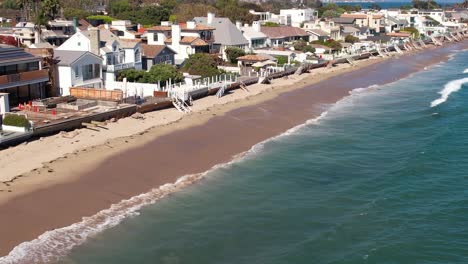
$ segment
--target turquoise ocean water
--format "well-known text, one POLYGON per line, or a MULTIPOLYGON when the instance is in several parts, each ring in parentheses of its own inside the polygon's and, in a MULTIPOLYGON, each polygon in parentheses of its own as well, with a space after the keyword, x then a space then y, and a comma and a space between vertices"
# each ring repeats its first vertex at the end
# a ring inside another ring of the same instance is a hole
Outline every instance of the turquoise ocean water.
POLYGON ((332 107, 324 116, 272 140, 257 146, 240 160, 209 172, 205 179, 150 206, 143 208, 138 216, 127 218, 120 224, 99 234, 75 249, 59 263, 113 264, 126 263, 331 263, 468 263, 468 71, 468 51, 459 53, 447 62, 427 69, 395 83, 355 90, 353 94, 332 107))

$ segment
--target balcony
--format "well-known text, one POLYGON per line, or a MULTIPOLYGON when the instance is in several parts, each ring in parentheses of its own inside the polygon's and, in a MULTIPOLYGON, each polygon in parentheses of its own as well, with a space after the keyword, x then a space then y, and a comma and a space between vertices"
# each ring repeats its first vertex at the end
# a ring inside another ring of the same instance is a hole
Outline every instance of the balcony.
POLYGON ((129 62, 131 63, 126 63, 111 65, 107 65, 103 67, 106 67, 107 72, 116 72, 127 69, 137 68, 141 69, 141 62, 129 62))
POLYGON ((47 70, 34 70, 36 71, 31 71, 14 74, 4 75, 0 76, 0 89, 8 88, 13 87, 43 82, 47 82, 49 79, 49 71, 47 70))

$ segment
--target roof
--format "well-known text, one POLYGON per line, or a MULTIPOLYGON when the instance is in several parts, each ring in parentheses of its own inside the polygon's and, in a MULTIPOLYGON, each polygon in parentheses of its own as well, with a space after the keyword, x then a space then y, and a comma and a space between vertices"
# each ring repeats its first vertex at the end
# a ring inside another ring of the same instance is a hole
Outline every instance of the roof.
POLYGON ((53 48, 53 46, 48 42, 42 42, 38 43, 35 43, 30 46, 34 46, 34 48, 53 48))
POLYGON ((243 33, 244 36, 248 39, 266 39, 267 37, 264 33, 257 31, 251 27, 242 27, 241 29, 243 33))
POLYGON ((345 13, 340 16, 342 18, 348 18, 363 19, 367 19, 367 15, 365 14, 356 13, 348 14, 345 13))
POLYGON ((332 19, 335 23, 340 24, 353 24, 355 20, 355 18, 347 17, 340 17, 338 18, 334 18, 332 19))
POLYGON ((132 49, 138 44, 141 42, 141 39, 119 39, 120 46, 123 48, 127 48, 132 49))
POLYGON ((329 33, 324 31, 320 29, 311 29, 306 31, 308 32, 315 35, 320 36, 329 36, 329 33))
POLYGON ((385 43, 390 41, 391 37, 389 36, 384 35, 380 35, 378 36, 368 36, 367 39, 369 41, 376 42, 380 42, 385 43))
POLYGON ((147 56, 145 57, 149 57, 153 58, 160 54, 164 49, 167 49, 173 53, 176 54, 176 52, 167 46, 165 45, 155 45, 141 44, 141 46, 143 50, 143 55, 147 56))
POLYGON ((90 25, 90 24, 87 20, 83 19, 80 19, 79 22, 79 29, 82 30, 82 31, 87 29, 90 25))
POLYGON ((270 59, 264 56, 258 55, 254 55, 250 54, 248 55, 242 56, 237 58, 237 60, 242 61, 257 62, 262 61, 266 61, 270 59))
MULTIPOLYGON (((102 42, 106 42, 106 45, 112 43, 113 41, 117 41, 120 42, 120 39, 114 34, 109 30, 104 28, 99 28, 99 33, 100 41, 102 42)), ((84 31, 81 31, 82 34, 89 39, 90 37, 89 29, 84 31)))
POLYGON ((219 44, 226 46, 245 45, 249 44, 248 40, 244 37, 241 31, 227 18, 214 17, 212 23, 209 24, 207 21, 207 17, 195 17, 194 20, 197 24, 202 24, 211 27, 215 28, 214 32, 214 36, 215 40, 214 43, 219 44))
POLYGON ((34 55, 23 50, 23 49, 8 45, 4 44, 0 44, 0 64, 17 64, 23 61, 31 61, 40 60, 40 58, 34 55))
POLYGON ((386 35, 392 37, 410 37, 411 35, 411 33, 405 32, 389 32, 391 33, 387 33, 386 35))
MULTIPOLYGON (((184 23, 179 23, 179 25, 181 29, 181 31, 194 31, 211 30, 215 30, 215 28, 201 24, 195 24, 195 28, 188 28, 186 22, 182 22, 184 23)), ((154 27, 146 28, 147 31, 171 31, 173 27, 169 26, 152 26, 154 27)))
POLYGON ((383 18, 383 15, 381 14, 373 14, 372 17, 374 19, 379 19, 383 18))
POLYGON ((369 27, 363 26, 361 27, 356 28, 359 30, 361 34, 365 34, 369 29, 369 27))
MULTIPOLYGON (((181 44, 187 44, 193 46, 207 46, 208 44, 203 40, 197 37, 193 36, 184 36, 180 41, 181 44)), ((168 43, 172 43, 172 38, 169 38, 164 41, 164 42, 170 44, 168 43)))
POLYGON ((274 39, 283 38, 299 36, 310 36, 307 32, 302 29, 290 26, 280 26, 278 27, 263 27, 262 26, 261 31, 269 37, 267 38, 274 39))
POLYGON ((343 32, 346 33, 351 33, 360 32, 360 30, 354 27, 348 26, 344 26, 343 28, 343 32))
POLYGON ((102 60, 100 57, 90 52, 86 51, 81 51, 61 50, 55 50, 54 53, 54 59, 59 61, 56 65, 63 66, 69 66, 73 64, 74 62, 87 55, 91 55, 100 60, 102 60))
POLYGON ((310 44, 310 46, 314 47, 316 49, 318 48, 326 50, 326 51, 331 50, 333 49, 331 48, 323 45, 317 44, 310 44))

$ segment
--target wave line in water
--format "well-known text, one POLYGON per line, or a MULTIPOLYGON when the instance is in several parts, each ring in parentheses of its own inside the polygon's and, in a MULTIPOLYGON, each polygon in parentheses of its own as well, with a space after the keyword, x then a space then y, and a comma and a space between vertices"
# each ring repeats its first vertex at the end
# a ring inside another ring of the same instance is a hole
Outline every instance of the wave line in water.
POLYGON ((237 155, 229 162, 216 165, 209 170, 201 174, 187 175, 179 178, 175 183, 163 185, 150 191, 112 205, 107 209, 105 209, 90 217, 83 217, 82 221, 69 226, 48 231, 44 233, 34 240, 24 242, 15 247, 8 255, 0 258, 0 263, 5 264, 35 264, 53 262, 59 261, 63 257, 67 255, 73 248, 84 243, 88 239, 107 229, 114 227, 120 223, 126 218, 139 215, 139 211, 145 206, 153 204, 170 194, 183 188, 205 177, 205 175, 217 169, 231 165, 259 152, 263 147, 265 143, 290 135, 296 132, 307 125, 316 123, 328 113, 325 111, 319 116, 309 120, 304 123, 294 127, 281 134, 265 140, 252 146, 250 150, 237 155))
POLYGON ((464 70, 463 73, 468 73, 468 68, 464 70))
POLYGON ((468 78, 461 78, 463 79, 454 80, 447 83, 444 87, 439 93, 440 95, 441 93, 441 97, 431 102, 431 107, 435 107, 445 102, 449 98, 450 94, 451 94, 460 90, 463 84, 468 83, 468 78))

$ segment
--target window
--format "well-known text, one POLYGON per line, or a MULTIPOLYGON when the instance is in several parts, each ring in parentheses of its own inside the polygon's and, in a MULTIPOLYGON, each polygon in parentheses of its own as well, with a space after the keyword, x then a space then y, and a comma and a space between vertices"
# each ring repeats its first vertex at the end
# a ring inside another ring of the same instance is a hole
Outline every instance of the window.
POLYGON ((77 45, 80 46, 81 46, 81 42, 78 42, 77 45))
POLYGON ((153 33, 153 41, 156 42, 158 41, 158 33, 153 33))
POLYGON ((28 67, 29 71, 38 70, 39 70, 39 62, 30 62, 32 63, 28 63, 28 67))
POLYGON ((141 50, 137 49, 135 51, 135 62, 140 62, 141 60, 141 56, 140 51, 141 50))
POLYGON ((74 69, 74 74, 75 78, 79 78, 79 67, 75 66, 74 69))

